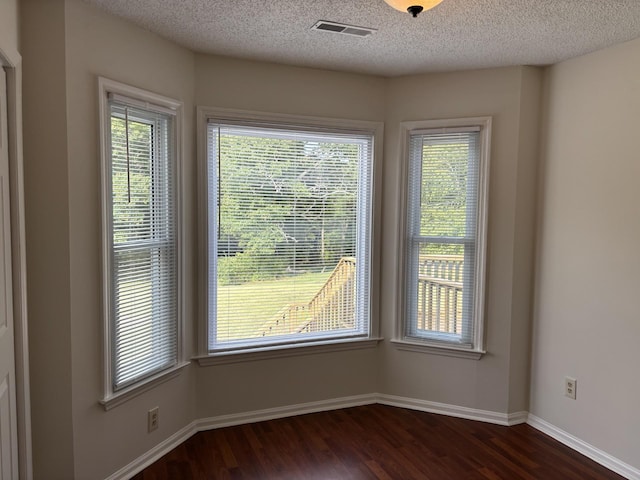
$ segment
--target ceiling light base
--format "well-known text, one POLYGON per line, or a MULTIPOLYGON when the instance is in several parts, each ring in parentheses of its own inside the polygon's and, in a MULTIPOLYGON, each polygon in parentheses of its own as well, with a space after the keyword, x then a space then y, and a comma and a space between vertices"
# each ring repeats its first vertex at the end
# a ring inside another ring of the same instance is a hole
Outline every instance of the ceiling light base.
POLYGON ((415 18, 423 11, 423 7, 418 5, 413 5, 415 6, 409 6, 407 9, 408 12, 415 18))
POLYGON ((421 12, 429 10, 440 4, 443 0, 384 0, 388 5, 401 12, 409 12, 414 18, 418 16, 421 12))

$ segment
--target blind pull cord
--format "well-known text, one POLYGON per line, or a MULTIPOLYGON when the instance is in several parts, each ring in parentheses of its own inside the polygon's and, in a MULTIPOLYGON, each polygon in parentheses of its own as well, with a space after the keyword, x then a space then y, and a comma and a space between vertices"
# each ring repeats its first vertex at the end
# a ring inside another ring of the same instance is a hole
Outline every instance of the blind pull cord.
POLYGON ((128 107, 125 107, 125 137, 126 149, 127 171, 127 191, 128 203, 131 203, 131 191, 130 168, 130 155, 129 132, 129 124, 128 107))

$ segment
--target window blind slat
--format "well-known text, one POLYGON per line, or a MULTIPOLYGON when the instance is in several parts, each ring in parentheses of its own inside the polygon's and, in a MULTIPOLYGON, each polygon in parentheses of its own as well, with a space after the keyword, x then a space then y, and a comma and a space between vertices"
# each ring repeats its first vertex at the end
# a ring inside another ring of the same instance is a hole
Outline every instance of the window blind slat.
POLYGON ((418 130, 411 132, 409 149, 408 238, 406 267, 408 288, 406 336, 471 346, 473 340, 474 302, 476 276, 476 255, 478 203, 480 175, 480 128, 451 128, 418 130))
POLYGON ((111 258, 113 302, 112 334, 113 390, 116 391, 175 364, 177 360, 177 262, 176 247, 175 162, 173 145, 174 112, 112 95, 110 102, 111 185, 112 231, 111 258))
POLYGON ((369 260, 372 165, 373 161, 372 136, 360 133, 322 132, 271 126, 247 126, 212 123, 208 124, 209 249, 209 350, 302 341, 322 337, 367 334, 369 326, 369 260))

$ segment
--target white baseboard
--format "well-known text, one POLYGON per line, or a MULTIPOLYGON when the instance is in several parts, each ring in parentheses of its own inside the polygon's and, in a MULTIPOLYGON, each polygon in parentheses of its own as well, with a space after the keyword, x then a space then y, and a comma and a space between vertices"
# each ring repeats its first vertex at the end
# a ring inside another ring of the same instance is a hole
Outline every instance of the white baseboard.
POLYGON ((197 431, 202 431, 225 427, 232 426, 306 414, 352 407, 372 404, 376 403, 377 397, 374 393, 365 395, 353 396, 281 407, 261 410, 250 412, 212 417, 201 419, 196 421, 197 431))
POLYGON ((460 418, 507 426, 518 425, 516 424, 526 423, 528 415, 527 411, 508 414, 476 409, 441 403, 403 397, 381 394, 377 396, 379 404, 399 407, 460 418))
POLYGON ((372 404, 376 403, 477 421, 507 426, 526 423, 615 472, 631 480, 640 480, 640 471, 539 418, 524 411, 508 414, 422 400, 382 394, 367 394, 266 409, 236 414, 224 415, 199 419, 186 426, 135 460, 108 477, 106 480, 127 480, 181 444, 197 432, 226 427, 312 413, 372 404))
POLYGON ((105 479, 106 480, 127 480, 141 471, 181 444, 197 432, 226 427, 306 414, 372 404, 376 403, 377 394, 368 394, 287 406, 229 415, 224 415, 196 420, 171 436, 138 458, 105 479))
POLYGON ((169 437, 135 460, 108 477, 104 480, 127 480, 141 471, 181 444, 198 431, 195 424, 197 422, 192 422, 169 437))
POLYGON ((558 441, 598 463, 630 480, 640 480, 640 470, 587 443, 563 430, 530 413, 529 413, 527 423, 534 428, 548 435, 558 441))

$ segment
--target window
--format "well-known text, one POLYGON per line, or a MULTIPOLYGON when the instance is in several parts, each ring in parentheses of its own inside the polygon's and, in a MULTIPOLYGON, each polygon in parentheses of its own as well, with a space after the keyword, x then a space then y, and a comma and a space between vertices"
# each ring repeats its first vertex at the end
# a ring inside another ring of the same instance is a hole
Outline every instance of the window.
POLYGON ((177 188, 177 123, 179 103, 101 79, 103 120, 103 198, 105 311, 106 399, 165 372, 178 364, 179 350, 179 315, 180 311, 177 188))
POLYGON ((490 118, 454 121, 430 122, 411 122, 404 125, 408 138, 408 181, 405 258, 405 293, 404 324, 402 334, 404 340, 437 347, 482 352, 484 296, 485 246, 490 128, 490 118))
POLYGON ((370 335, 370 310, 373 161, 374 134, 372 129, 331 128, 257 120, 242 117, 233 119, 207 118, 206 189, 207 228, 206 235, 206 308, 207 354, 243 351, 351 339, 367 339, 370 335))

